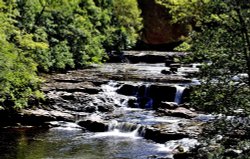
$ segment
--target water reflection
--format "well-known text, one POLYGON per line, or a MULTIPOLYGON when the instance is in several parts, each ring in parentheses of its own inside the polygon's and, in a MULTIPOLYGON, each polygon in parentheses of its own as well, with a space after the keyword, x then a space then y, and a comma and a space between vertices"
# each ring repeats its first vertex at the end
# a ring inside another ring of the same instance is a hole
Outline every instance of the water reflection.
POLYGON ((1 141, 0 150, 0 158, 7 159, 40 159, 44 158, 46 159, 50 158, 57 159, 61 158, 88 159, 144 159, 151 155, 167 155, 157 150, 157 145, 146 140, 141 138, 131 138, 124 136, 102 136, 98 137, 98 135, 91 133, 85 133, 80 129, 50 129, 26 128, 20 129, 0 129, 0 143, 1 141))

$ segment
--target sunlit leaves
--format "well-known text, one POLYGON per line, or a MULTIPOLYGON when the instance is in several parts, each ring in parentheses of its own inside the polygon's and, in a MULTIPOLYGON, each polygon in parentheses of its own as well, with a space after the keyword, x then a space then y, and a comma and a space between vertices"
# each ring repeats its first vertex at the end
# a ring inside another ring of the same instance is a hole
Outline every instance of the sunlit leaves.
POLYGON ((194 31, 190 33, 190 39, 177 48, 182 51, 193 51, 193 55, 188 59, 197 62, 203 62, 204 64, 201 69, 200 76, 202 84, 200 87, 196 88, 192 95, 191 102, 193 106, 208 111, 226 112, 231 113, 236 109, 243 108, 249 111, 250 91, 250 41, 249 37, 250 33, 249 16, 250 18, 250 6, 243 0, 189 0, 158 0, 159 2, 164 4, 169 10, 173 17, 173 22, 180 22, 178 23, 188 22, 192 24, 194 31), (243 74, 244 78, 239 76, 243 74))

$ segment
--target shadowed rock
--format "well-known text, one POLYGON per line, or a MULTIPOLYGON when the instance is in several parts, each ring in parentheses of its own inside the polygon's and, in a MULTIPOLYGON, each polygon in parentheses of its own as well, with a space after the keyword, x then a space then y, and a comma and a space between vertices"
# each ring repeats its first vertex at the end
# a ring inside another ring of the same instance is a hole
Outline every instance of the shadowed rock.
POLYGON ((103 132, 108 130, 108 125, 103 122, 97 121, 87 120, 83 120, 85 121, 79 121, 78 124, 79 125, 90 131, 95 132, 103 132))

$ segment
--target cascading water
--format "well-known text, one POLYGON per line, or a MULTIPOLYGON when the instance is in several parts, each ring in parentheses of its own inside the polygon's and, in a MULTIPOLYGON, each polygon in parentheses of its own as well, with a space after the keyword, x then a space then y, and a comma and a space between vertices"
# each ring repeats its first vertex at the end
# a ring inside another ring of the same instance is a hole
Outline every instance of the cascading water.
POLYGON ((144 135, 144 127, 140 126, 142 125, 136 124, 125 122, 119 122, 115 120, 113 120, 109 123, 108 127, 108 131, 106 132, 98 133, 93 136, 94 137, 106 137, 110 136, 125 137, 132 138, 136 139, 139 138, 144 135))
POLYGON ((185 89, 185 87, 177 85, 175 85, 176 89, 176 92, 174 102, 178 104, 182 103, 181 102, 183 93, 185 89))
POLYGON ((153 100, 150 96, 149 94, 150 92, 150 86, 152 85, 148 84, 144 84, 146 85, 142 85, 140 86, 138 91, 136 95, 139 107, 139 108, 152 109, 153 105, 153 100))
POLYGON ((116 90, 117 91, 121 86, 119 86, 119 84, 117 82, 111 81, 107 84, 102 85, 103 94, 108 98, 114 101, 113 102, 113 103, 118 106, 126 106, 127 104, 128 98, 125 97, 121 95, 117 94, 116 90))

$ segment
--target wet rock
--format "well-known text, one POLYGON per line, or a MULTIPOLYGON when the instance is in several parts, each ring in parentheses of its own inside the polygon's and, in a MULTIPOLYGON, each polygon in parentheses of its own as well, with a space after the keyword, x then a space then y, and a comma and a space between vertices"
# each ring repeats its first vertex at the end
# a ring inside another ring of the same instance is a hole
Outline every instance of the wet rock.
MULTIPOLYGON (((93 84, 94 83, 88 82, 82 82, 84 81, 79 82, 74 80, 70 78, 71 79, 61 79, 62 77, 59 79, 53 79, 56 81, 51 81, 50 83, 46 83, 43 87, 42 89, 44 92, 57 91, 73 93, 76 92, 83 92, 89 94, 96 94, 100 92, 101 90, 101 89, 93 84), (74 81, 76 82, 73 82, 74 81)), ((71 77, 74 78, 76 77, 71 77)), ((62 74, 61 76, 63 76, 62 74)), ((67 76, 66 74, 65 76, 67 76)), ((82 78, 81 80, 83 80, 82 78)))
POLYGON ((165 61, 165 65, 166 67, 170 67, 170 65, 174 63, 174 62, 173 58, 169 59, 166 59, 165 61))
POLYGON ((187 136, 189 135, 184 133, 178 132, 171 132, 161 131, 161 130, 150 127, 146 127, 148 128, 145 128, 145 132, 144 136, 147 140, 148 139, 152 140, 158 143, 165 143, 166 141, 173 140, 177 140, 185 138, 189 137, 187 136))
POLYGON ((84 108, 80 111, 89 112, 87 113, 92 113, 96 111, 98 109, 94 106, 85 106, 87 107, 82 107, 84 108))
POLYGON ((162 70, 161 73, 166 75, 170 75, 171 73, 171 71, 167 70, 162 70))
POLYGON ((109 104, 105 104, 107 105, 99 105, 98 107, 98 111, 103 112, 111 112, 115 110, 113 109, 115 109, 113 105, 109 104))
POLYGON ((64 93, 66 94, 62 94, 61 97, 65 100, 75 100, 76 99, 74 95, 71 93, 64 93))
POLYGON ((50 111, 49 111, 42 109, 37 109, 31 110, 31 109, 29 110, 23 110, 21 114, 20 121, 26 124, 37 125, 44 123, 44 122, 57 120, 62 121, 74 121, 74 116, 70 114, 54 110, 50 111))
POLYGON ((170 65, 170 68, 173 68, 171 67, 176 68, 180 68, 181 66, 181 64, 179 63, 174 63, 170 65))
POLYGON ((79 121, 77 124, 85 128, 90 131, 95 132, 103 132, 108 130, 108 125, 105 123, 101 121, 100 121, 84 120, 83 121, 79 121))
POLYGON ((192 118, 197 117, 198 115, 197 113, 193 112, 188 109, 181 107, 179 107, 173 110, 167 109, 159 109, 157 110, 161 113, 164 113, 165 115, 170 116, 185 118, 189 119, 192 118))
POLYGON ((174 154, 173 157, 175 159, 187 159, 193 157, 195 154, 191 152, 181 152, 174 154))
POLYGON ((170 71, 173 73, 179 72, 178 71, 178 69, 182 66, 180 64, 176 63, 174 64, 172 64, 168 67, 170 67, 170 71))
POLYGON ((130 98, 128 101, 128 107, 135 108, 139 107, 138 106, 137 99, 135 98, 130 98))
POLYGON ((172 109, 170 110, 175 109, 178 107, 178 104, 174 102, 161 102, 160 107, 160 108, 165 109, 172 109))
POLYGON ((154 84, 156 85, 151 85, 150 88, 149 93, 149 97, 153 98, 156 105, 160 104, 161 101, 174 101, 176 89, 174 86, 166 85, 154 84))
POLYGON ((138 89, 138 87, 133 85, 127 84, 125 84, 121 86, 117 91, 117 93, 129 96, 134 96, 136 93, 138 89))
POLYGON ((108 54, 109 58, 108 58, 107 62, 114 63, 119 63, 124 62, 125 59, 123 53, 119 53, 117 52, 113 51, 109 53, 108 54))

